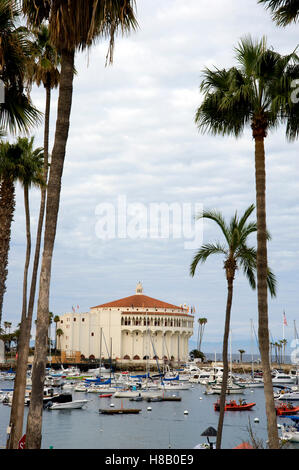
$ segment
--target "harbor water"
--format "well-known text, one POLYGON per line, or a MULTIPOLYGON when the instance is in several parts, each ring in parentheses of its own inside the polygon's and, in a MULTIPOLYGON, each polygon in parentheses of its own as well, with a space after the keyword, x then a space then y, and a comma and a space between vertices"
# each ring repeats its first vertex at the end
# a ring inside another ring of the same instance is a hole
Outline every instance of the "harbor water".
MULTIPOLYGON (((43 420, 42 449, 192 449, 199 444, 208 442, 201 434, 207 427, 211 426, 217 429, 219 412, 215 411, 213 405, 219 397, 218 395, 204 395, 205 386, 198 384, 190 384, 190 390, 174 391, 170 394, 182 396, 182 401, 150 402, 145 401, 137 402, 131 401, 127 398, 100 398, 97 393, 72 392, 74 400, 85 398, 89 400, 85 408, 81 409, 59 410, 43 410, 43 420), (117 408, 140 408, 141 412, 135 415, 105 415, 99 413, 99 409, 110 409, 112 404, 117 408)), ((245 441, 250 442, 249 427, 250 425, 255 437, 266 447, 267 435, 263 388, 247 388, 242 395, 230 395, 228 399, 234 398, 237 402, 240 398, 256 403, 251 411, 240 411, 226 412, 225 417, 222 444, 222 449, 231 449, 245 441), (255 418, 259 418, 259 423, 255 422, 255 418)), ((6 444, 7 432, 11 410, 10 406, 0 403, 0 447, 4 448, 6 444)), ((2 390, 12 388, 12 382, 1 381, 0 386, 2 390)), ((288 418, 278 417, 278 423, 289 422, 288 418)), ((288 448, 299 449, 299 444, 288 444, 288 448)), ((25 429, 28 407, 25 407, 25 429)))

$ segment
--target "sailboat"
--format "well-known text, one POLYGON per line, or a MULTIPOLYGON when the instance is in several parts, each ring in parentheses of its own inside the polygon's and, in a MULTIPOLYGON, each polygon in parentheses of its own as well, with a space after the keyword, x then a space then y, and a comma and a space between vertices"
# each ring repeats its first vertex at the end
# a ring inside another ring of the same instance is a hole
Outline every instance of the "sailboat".
POLYGON ((253 349, 253 330, 254 332, 253 322, 251 318, 251 364, 252 368, 251 377, 252 378, 238 379, 237 383, 246 387, 247 388, 260 388, 264 387, 264 383, 262 378, 260 378, 254 377, 254 370, 253 349))
MULTIPOLYGON (((232 372, 232 359, 231 338, 231 333, 230 336, 230 373, 228 379, 226 393, 227 395, 232 394, 243 394, 244 392, 245 386, 238 383, 234 380, 232 372)), ((222 376, 221 379, 215 384, 210 384, 206 386, 206 391, 203 393, 208 394, 221 394, 222 384, 221 385, 222 380, 222 376)))

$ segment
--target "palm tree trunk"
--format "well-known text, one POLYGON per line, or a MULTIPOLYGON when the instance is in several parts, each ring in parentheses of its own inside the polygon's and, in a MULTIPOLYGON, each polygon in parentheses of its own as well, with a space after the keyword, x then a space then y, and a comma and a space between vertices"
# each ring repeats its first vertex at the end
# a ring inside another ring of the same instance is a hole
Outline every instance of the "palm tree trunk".
POLYGON ((41 448, 42 428, 43 392, 47 354, 47 344, 49 321, 49 298, 52 258, 55 239, 60 199, 61 183, 68 134, 72 100, 74 69, 74 62, 75 52, 63 50, 61 56, 61 77, 60 84, 55 138, 52 156, 47 195, 47 199, 44 244, 40 277, 37 319, 37 324, 35 344, 35 351, 32 375, 32 393, 27 423, 26 438, 26 449, 37 449, 41 448))
POLYGON ((1 181, 0 190, 0 326, 1 326, 4 295, 6 291, 6 283, 8 271, 8 256, 10 247, 11 229, 15 207, 15 188, 14 183, 10 178, 5 178, 1 181))
POLYGON ((230 323, 231 309, 232 305, 233 289, 233 277, 229 277, 227 280, 227 284, 228 290, 227 297, 226 312, 224 333, 223 342, 223 351, 222 355, 223 365, 223 372, 221 389, 220 400, 220 408, 218 424, 217 433, 216 445, 216 449, 220 449, 221 447, 222 434, 223 428, 225 408, 226 394, 228 379, 228 373, 229 369, 228 364, 228 343, 230 323))
MULTIPOLYGON (((41 188, 41 198, 34 259, 32 271, 32 275, 28 307, 27 312, 27 299, 25 302, 23 294, 23 308, 18 349, 18 357, 12 405, 10 419, 11 432, 7 447, 10 449, 17 449, 18 443, 22 436, 24 416, 24 405, 26 385, 26 380, 30 342, 30 337, 34 304, 40 253, 43 224, 46 200, 46 186, 41 188)), ((49 127, 50 117, 51 89, 47 87, 46 92, 45 123, 44 128, 44 181, 47 182, 48 168, 49 127)), ((27 287, 23 289, 26 294, 27 287)), ((28 277, 24 275, 24 280, 28 277)))
POLYGON ((267 241, 266 218, 266 181, 265 162, 264 135, 255 135, 254 132, 255 146, 256 207, 257 209, 257 284, 258 304, 259 326, 258 330, 259 346, 263 371, 265 401, 266 407, 267 423, 269 447, 273 449, 279 448, 279 441, 273 391, 271 372, 269 357, 269 339, 268 316, 267 287, 267 270, 268 266, 267 257, 267 241))
POLYGON ((27 363, 28 357, 25 352, 26 348, 26 336, 28 330, 28 326, 26 317, 27 307, 27 287, 28 273, 30 261, 31 249, 31 240, 30 217, 29 201, 28 186, 24 186, 24 201, 26 224, 26 237, 27 241, 25 262, 23 284, 23 296, 22 311, 20 333, 18 344, 18 354, 16 375, 14 385, 14 391, 10 419, 11 432, 7 444, 7 448, 13 449, 17 449, 19 440, 20 440, 23 427, 24 401, 25 397, 26 379, 27 363))

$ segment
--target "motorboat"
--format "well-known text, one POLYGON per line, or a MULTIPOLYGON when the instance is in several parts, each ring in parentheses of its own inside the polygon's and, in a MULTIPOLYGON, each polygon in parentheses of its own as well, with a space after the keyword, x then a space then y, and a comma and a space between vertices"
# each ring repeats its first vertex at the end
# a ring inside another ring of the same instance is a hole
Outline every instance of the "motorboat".
POLYGON ((248 378, 240 378, 236 380, 236 384, 243 386, 246 388, 260 388, 264 387, 264 384, 263 379, 259 378, 252 378, 254 379, 248 378))
MULTIPOLYGON (((248 403, 244 400, 240 400, 238 404, 235 400, 231 400, 231 401, 225 404, 225 411, 242 411, 251 410, 256 403, 248 403)), ((220 409, 220 402, 219 400, 215 403, 214 404, 214 409, 215 411, 219 411, 220 409)))
POLYGON ((176 382, 178 383, 172 382, 164 383, 164 382, 159 385, 159 389, 168 390, 189 390, 191 386, 187 383, 183 382, 183 383, 176 382))
POLYGON ((282 391, 278 394, 274 395, 274 397, 278 400, 298 401, 299 401, 299 391, 295 391, 288 389, 284 390, 280 390, 282 391))
MULTIPOLYGON (((226 393, 227 395, 232 394, 243 394, 244 392, 245 386, 229 381, 227 386, 226 393)), ((221 384, 217 384, 213 385, 208 385, 206 388, 205 394, 221 394, 221 390, 222 388, 221 384)))
POLYGON ((82 409, 86 404, 89 400, 83 399, 85 400, 74 400, 67 402, 64 403, 52 402, 51 401, 47 403, 46 408, 50 410, 56 410, 75 409, 82 409))
POLYGON ((299 406, 297 407, 294 406, 290 403, 282 403, 275 407, 276 409, 276 415, 280 416, 293 415, 299 412, 299 406))
MULTIPOLYGON (((44 387, 43 394, 43 404, 44 408, 46 406, 48 402, 59 403, 65 403, 71 401, 72 401, 72 394, 70 393, 55 393, 53 388, 44 387)), ((25 397, 25 405, 30 406, 31 391, 30 389, 25 397)))
POLYGON ((299 416, 293 415, 286 417, 293 421, 294 422, 290 424, 284 423, 282 425, 281 438, 286 441, 293 442, 299 442, 299 416))
POLYGON ((272 384, 275 385, 294 384, 296 384, 296 376, 291 376, 291 375, 279 372, 276 372, 274 376, 272 378, 272 384))

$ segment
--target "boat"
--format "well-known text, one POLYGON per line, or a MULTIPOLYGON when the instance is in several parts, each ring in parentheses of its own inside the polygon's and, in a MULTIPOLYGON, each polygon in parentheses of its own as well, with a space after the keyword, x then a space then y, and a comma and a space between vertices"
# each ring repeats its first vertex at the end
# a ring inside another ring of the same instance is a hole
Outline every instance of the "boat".
POLYGON ((73 400, 68 402, 62 403, 55 402, 57 403, 49 402, 47 403, 46 408, 50 410, 56 410, 75 409, 82 409, 85 404, 90 400, 73 400))
POLYGON ((122 408, 118 409, 99 409, 99 413, 104 414, 136 414, 140 413, 141 409, 131 409, 122 408))
MULTIPOLYGON (((72 394, 70 393, 54 393, 54 389, 52 388, 45 387, 43 393, 43 404, 44 408, 48 403, 48 402, 57 403, 64 403, 72 401, 72 394)), ((30 404, 31 390, 29 390, 27 396, 25 396, 25 405, 29 406, 30 404)))
MULTIPOLYGON (((248 403, 244 400, 240 400, 238 404, 235 400, 231 400, 231 401, 225 404, 225 411, 243 411, 250 410, 257 404, 255 403, 248 403)), ((219 400, 215 403, 214 404, 214 409, 215 411, 219 411, 220 409, 220 402, 219 400)))
MULTIPOLYGON (((227 395, 232 394, 243 394, 244 392, 245 386, 237 384, 231 383, 229 383, 227 387, 226 392, 227 395)), ((203 392, 206 394, 221 394, 221 384, 217 384, 215 385, 211 385, 207 386, 205 391, 203 392)))
POLYGON ((283 423, 282 426, 282 431, 281 436, 282 440, 285 440, 291 442, 299 442, 299 416, 292 415, 287 417, 292 420, 294 424, 289 424, 283 423))
POLYGON ((294 407, 291 403, 282 403, 275 407, 276 409, 276 415, 280 416, 293 415, 299 412, 299 405, 298 407, 294 407))
POLYGON ((293 391, 289 389, 285 390, 282 390, 279 394, 275 395, 275 397, 278 401, 279 400, 299 401, 299 391, 293 391))
POLYGON ((108 398, 112 397, 112 393, 110 394, 99 394, 99 397, 102 398, 108 398))
POLYGON ((272 382, 273 386, 275 385, 292 384, 296 384, 296 377, 294 376, 276 371, 273 377, 272 378, 272 382))

